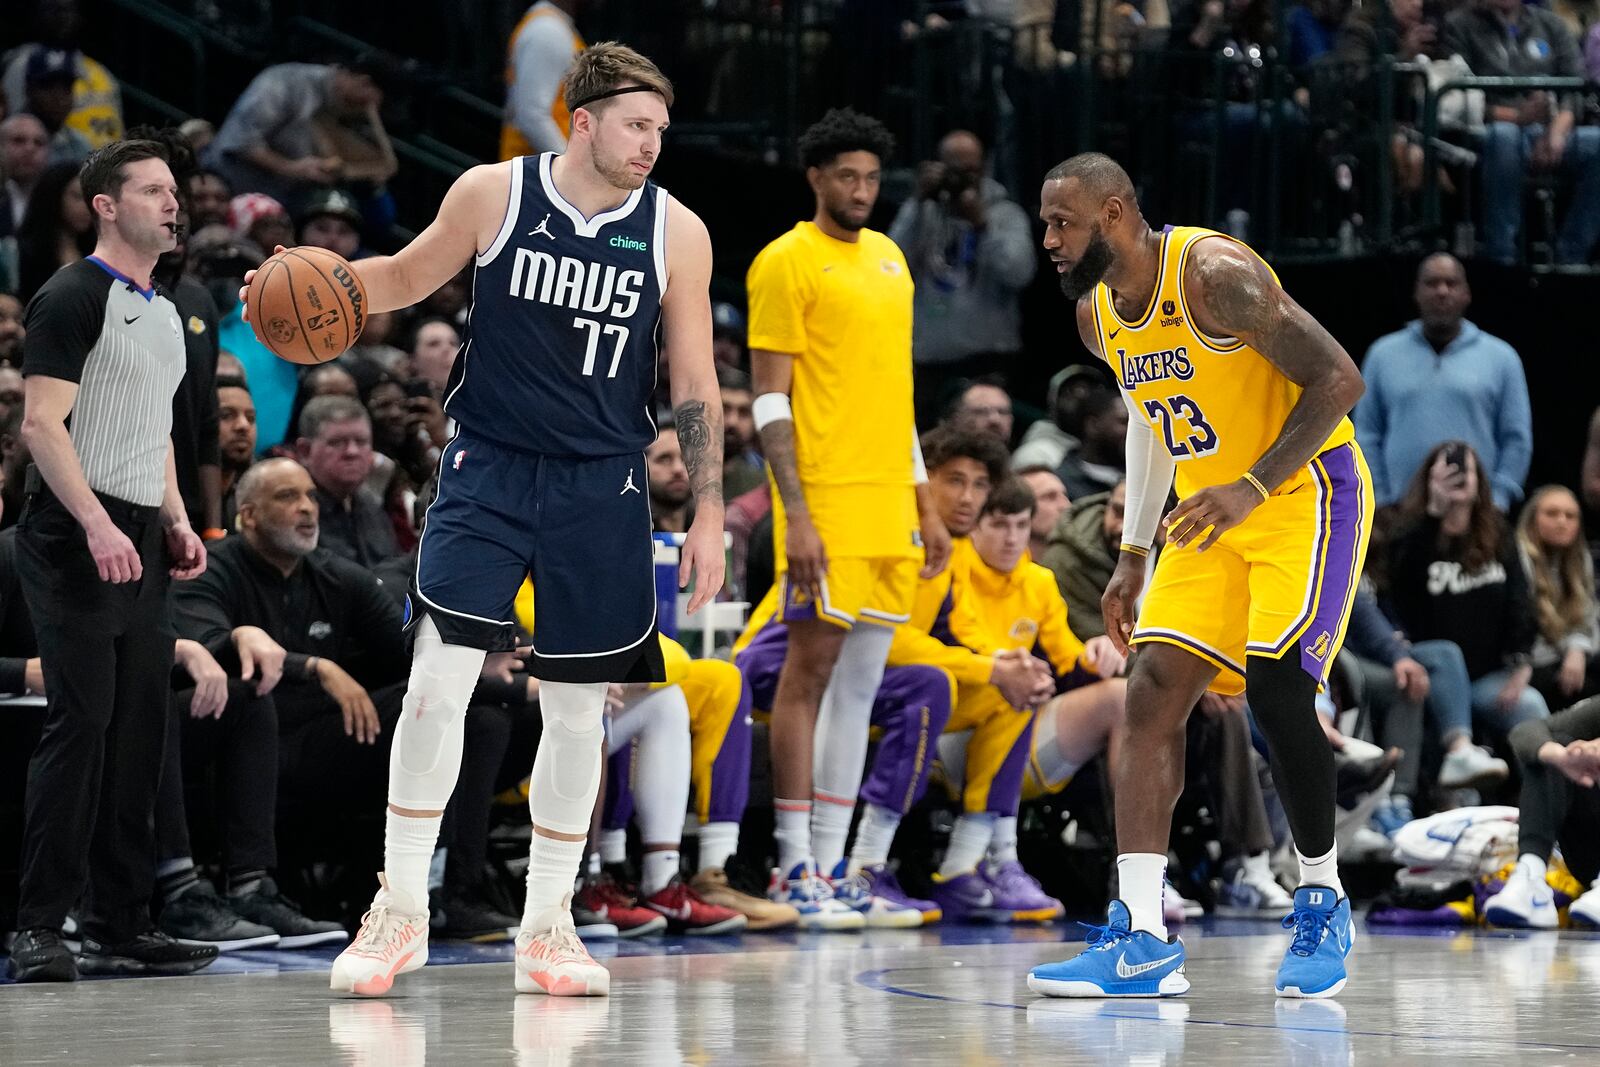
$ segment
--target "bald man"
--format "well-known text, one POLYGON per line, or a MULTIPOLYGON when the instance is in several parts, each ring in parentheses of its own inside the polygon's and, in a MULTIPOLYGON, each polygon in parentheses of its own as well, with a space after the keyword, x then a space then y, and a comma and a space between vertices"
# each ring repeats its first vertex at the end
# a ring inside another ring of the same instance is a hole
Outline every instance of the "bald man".
POLYGON ((922 164, 916 197, 902 205, 889 232, 904 253, 916 284, 914 303, 914 360, 917 367, 917 406, 920 425, 930 422, 949 398, 941 394, 946 383, 995 371, 995 355, 1011 355, 1021 350, 1019 295, 1034 275, 1036 263, 1028 217, 1020 206, 1009 199, 1003 186, 985 175, 986 159, 983 143, 970 132, 957 129, 940 140, 938 159, 922 164))
POLYGON ((1521 358, 1508 343, 1484 331, 1464 317, 1472 296, 1462 262, 1444 252, 1422 260, 1413 290, 1420 317, 1372 343, 1361 370, 1368 389, 1354 416, 1358 439, 1370 459, 1378 504, 1392 503, 1402 497, 1428 453, 1441 442, 1461 439, 1471 445, 1491 479, 1494 501, 1506 512, 1522 497, 1532 452, 1531 407, 1521 358))

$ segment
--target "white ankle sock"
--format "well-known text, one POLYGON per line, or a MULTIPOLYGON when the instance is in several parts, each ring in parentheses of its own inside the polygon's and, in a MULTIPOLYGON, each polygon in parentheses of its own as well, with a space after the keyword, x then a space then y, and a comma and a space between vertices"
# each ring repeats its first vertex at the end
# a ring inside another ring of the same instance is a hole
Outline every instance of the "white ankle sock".
POLYGON ((811 849, 820 873, 829 877, 845 853, 845 847, 854 810, 853 804, 843 804, 821 799, 813 801, 811 821, 811 849))
POLYGON ((559 906, 572 891, 585 848, 585 840, 569 841, 554 839, 535 832, 532 837, 529 866, 527 876, 527 895, 522 926, 525 931, 540 932, 532 925, 545 911, 559 906))
POLYGON ((960 816, 952 830, 948 847, 939 871, 940 877, 949 878, 974 869, 983 858, 992 838, 995 818, 991 813, 968 813, 960 816))
POLYGON ((647 851, 643 853, 640 891, 641 897, 650 897, 666 887, 671 880, 680 873, 680 853, 678 849, 647 851))
POLYGON ((887 863, 890 848, 901 819, 900 813, 872 804, 867 804, 857 828, 857 835, 851 857, 851 868, 856 869, 887 863))
POLYGON ((411 912, 427 911, 428 907, 428 882, 429 870, 443 817, 408 817, 387 809, 385 836, 385 874, 390 893, 398 897, 397 904, 411 912))
POLYGON ((792 800, 775 798, 775 836, 778 847, 779 868, 785 877, 799 864, 810 858, 811 840, 811 800, 792 800))
POLYGON ((1300 872, 1300 885, 1318 885, 1325 886, 1333 890, 1338 898, 1342 898, 1346 895, 1339 879, 1337 867, 1337 847, 1336 845, 1321 857, 1309 857, 1296 850, 1300 872))
POLYGON ((725 869, 729 858, 738 850, 740 824, 732 822, 710 822, 701 826, 699 834, 699 870, 703 872, 714 868, 725 869))
POLYGON ((1120 900, 1129 908, 1132 930, 1147 931, 1163 939, 1168 936, 1163 916, 1162 896, 1167 858, 1161 854, 1128 853, 1117 856, 1118 879, 1120 900))
POLYGON ((1018 861, 1018 849, 1017 816, 998 817, 994 823, 993 833, 987 856, 989 862, 996 865, 1018 861))
POLYGON ((599 849, 600 862, 607 865, 625 863, 627 858, 626 843, 626 829, 607 829, 600 832, 599 849))

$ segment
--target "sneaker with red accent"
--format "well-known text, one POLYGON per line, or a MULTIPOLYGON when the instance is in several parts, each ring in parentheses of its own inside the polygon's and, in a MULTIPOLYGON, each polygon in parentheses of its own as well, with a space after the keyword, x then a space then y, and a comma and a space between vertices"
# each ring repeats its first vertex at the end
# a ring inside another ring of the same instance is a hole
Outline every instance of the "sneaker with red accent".
POLYGON ((515 988, 520 993, 543 993, 553 996, 605 996, 609 994, 609 972, 595 962, 577 936, 570 910, 572 897, 569 893, 557 907, 547 909, 519 933, 516 943, 515 968, 515 988))
POLYGON ((609 875, 602 874, 587 880, 577 894, 574 902, 581 908, 616 926, 618 938, 629 939, 661 932, 668 928, 668 919, 655 909, 641 905, 636 898, 609 875))
POLYGON ((330 990, 366 996, 380 996, 389 992, 396 976, 421 968, 427 963, 430 914, 425 904, 419 907, 390 889, 384 876, 380 874, 380 889, 363 920, 357 938, 335 960, 330 978, 330 990))
POLYGON ((747 924, 746 916, 732 909, 709 903, 702 898, 679 877, 674 877, 667 885, 643 901, 644 905, 666 917, 669 931, 688 935, 711 935, 733 933, 743 930, 747 924))

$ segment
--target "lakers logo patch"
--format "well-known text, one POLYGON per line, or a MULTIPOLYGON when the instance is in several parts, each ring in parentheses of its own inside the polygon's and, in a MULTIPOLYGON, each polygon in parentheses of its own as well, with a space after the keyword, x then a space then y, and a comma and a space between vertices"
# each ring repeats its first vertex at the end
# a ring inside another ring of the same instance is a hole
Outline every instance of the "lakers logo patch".
POLYGON ((1327 631, 1323 631, 1306 649, 1307 654, 1319 661, 1325 660, 1331 645, 1331 636, 1327 631))

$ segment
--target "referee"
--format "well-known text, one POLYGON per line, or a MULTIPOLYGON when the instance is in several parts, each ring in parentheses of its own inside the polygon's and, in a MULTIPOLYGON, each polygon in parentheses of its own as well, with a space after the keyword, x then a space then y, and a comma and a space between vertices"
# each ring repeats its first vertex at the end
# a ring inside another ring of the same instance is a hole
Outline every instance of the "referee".
POLYGON ((216 947, 179 943, 156 931, 149 914, 154 858, 152 818, 162 764, 175 636, 169 609, 169 578, 190 579, 205 570, 204 544, 188 524, 177 482, 171 444, 172 399, 187 364, 177 309, 150 280, 159 256, 177 241, 177 188, 160 144, 132 139, 104 146, 85 162, 78 178, 98 231, 94 255, 55 272, 29 303, 23 362, 26 409, 21 434, 33 457, 17 542, 23 589, 36 628, 48 702, 46 722, 28 774, 17 938, 11 954, 11 974, 17 981, 73 981, 78 974, 189 973, 214 960, 216 947), (62 923, 82 899, 83 949, 77 962, 59 938, 62 923))

